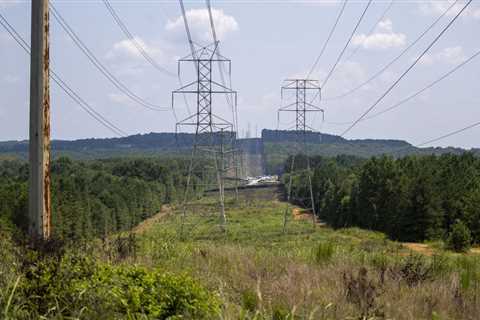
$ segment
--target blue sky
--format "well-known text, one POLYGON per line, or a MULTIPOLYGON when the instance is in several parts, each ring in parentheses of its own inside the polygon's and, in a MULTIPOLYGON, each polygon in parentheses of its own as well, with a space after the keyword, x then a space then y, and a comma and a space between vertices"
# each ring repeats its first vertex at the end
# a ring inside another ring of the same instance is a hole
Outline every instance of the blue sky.
MULTIPOLYGON (((281 106, 280 87, 284 78, 305 77, 317 56, 342 4, 336 1, 239 1, 212 1, 215 21, 223 54, 232 60, 232 87, 238 91, 239 131, 244 132, 250 123, 251 130, 277 127, 277 109, 281 106)), ((452 2, 447 0, 421 1, 395 1, 383 20, 374 25, 391 1, 374 0, 366 14, 341 62, 323 89, 321 106, 325 111, 325 123, 319 117, 310 119, 316 129, 336 135, 348 126, 332 123, 353 121, 376 100, 427 46, 465 2, 461 0, 423 39, 382 75, 365 87, 342 99, 326 100, 349 90, 368 78, 396 56, 433 22, 452 2), (358 46, 355 55, 347 59, 358 46)), ((480 56, 451 76, 423 94, 398 108, 368 121, 361 122, 345 137, 350 138, 382 138, 403 139, 413 143, 419 143, 480 120, 480 56)), ((101 0, 61 1, 51 1, 83 41, 112 72, 136 94, 157 105, 170 107, 171 92, 179 86, 177 79, 164 74, 149 65, 120 31, 101 0)), ((87 101, 111 121, 129 134, 173 131, 175 122, 171 113, 147 110, 129 100, 99 73, 52 18, 51 23, 51 55, 53 68, 87 101)), ((175 73, 177 69, 176 60, 189 52, 178 1, 115 1, 110 3, 136 38, 161 66, 175 73)), ((469 9, 454 24, 428 54, 372 112, 381 111, 436 79, 479 50, 480 1, 474 0, 469 9)), ((0 30, 0 140, 23 139, 28 136, 28 118, 29 58, 8 36, 4 30, 0 30)), ((52 136, 57 139, 69 139, 113 136, 110 132, 90 117, 56 86, 52 83, 52 136)), ((339 54, 367 2, 350 0, 332 38, 311 78, 323 79, 339 54)), ((0 11, 25 39, 29 40, 30 2, 0 0, 0 11)), ((185 1, 187 14, 195 41, 206 44, 211 40, 205 1, 185 1)), ((437 143, 440 146, 480 147, 478 140, 479 127, 437 143)), ((214 99, 214 112, 229 118, 229 109, 222 97, 214 99)), ((188 113, 181 100, 176 110, 179 118, 185 118, 188 113)), ((187 71, 182 80, 187 83, 191 74, 187 71)), ((282 123, 294 120, 285 116, 282 123)))

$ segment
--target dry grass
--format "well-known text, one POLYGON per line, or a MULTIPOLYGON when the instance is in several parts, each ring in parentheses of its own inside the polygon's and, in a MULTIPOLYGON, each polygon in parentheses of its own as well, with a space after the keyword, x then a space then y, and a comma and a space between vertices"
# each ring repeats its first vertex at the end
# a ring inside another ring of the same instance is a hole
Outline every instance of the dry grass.
MULTIPOLYGON (((224 304, 222 319, 477 319, 480 312, 480 263, 473 258, 447 254, 441 257, 417 257, 408 254, 409 250, 398 244, 388 241, 380 234, 354 229, 334 231, 326 227, 313 230, 310 220, 290 220, 287 235, 281 233, 283 203, 276 201, 255 202, 250 198, 247 204, 243 202, 231 207, 229 218, 230 222, 228 234, 221 233, 216 225, 216 217, 190 217, 190 223, 195 226, 189 234, 189 240, 180 241, 176 233, 178 222, 173 215, 159 223, 141 238, 140 263, 159 266, 172 271, 189 273, 220 295, 224 304), (330 253, 317 253, 318 245, 331 243, 334 250, 330 253)), ((215 205, 204 200, 203 205, 215 205)))

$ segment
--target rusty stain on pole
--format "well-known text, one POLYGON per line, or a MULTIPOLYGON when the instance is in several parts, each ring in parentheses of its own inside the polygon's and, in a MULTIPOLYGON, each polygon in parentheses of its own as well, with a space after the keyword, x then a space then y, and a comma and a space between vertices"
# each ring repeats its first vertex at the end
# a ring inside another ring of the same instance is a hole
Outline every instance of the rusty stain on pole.
POLYGON ((51 235, 51 211, 50 176, 50 105, 49 82, 49 0, 32 0, 31 52, 30 99, 30 145, 29 150, 30 170, 29 193, 29 232, 33 239, 48 239, 51 235))

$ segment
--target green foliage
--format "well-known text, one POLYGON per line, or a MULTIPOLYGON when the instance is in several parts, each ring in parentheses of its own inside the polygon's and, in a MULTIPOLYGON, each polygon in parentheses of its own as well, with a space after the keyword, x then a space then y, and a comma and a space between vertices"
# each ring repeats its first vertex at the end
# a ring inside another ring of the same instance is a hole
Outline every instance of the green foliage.
POLYGON ((447 243, 448 247, 453 250, 457 252, 464 252, 468 251, 471 246, 471 233, 467 226, 460 220, 457 220, 452 227, 452 230, 449 235, 447 243))
POLYGON ((249 312, 254 312, 257 310, 258 304, 258 298, 256 292, 255 292, 251 290, 244 290, 242 294, 242 307, 246 310, 251 311, 249 312))
MULTIPOLYGON (((110 233, 130 229, 145 219, 157 213, 162 205, 176 201, 182 192, 185 179, 185 161, 181 159, 156 159, 152 158, 116 159, 85 161, 74 161, 68 158, 60 158, 53 162, 51 167, 52 181, 52 218, 54 227, 53 232, 55 237, 72 240, 82 238, 105 237, 110 233)), ((0 165, 0 220, 2 228, 27 230, 27 190, 28 168, 26 163, 19 161, 2 161, 0 165)), ((193 183, 197 181, 194 176, 193 183)))
POLYGON ((21 281, 15 298, 17 302, 23 300, 27 302, 23 307, 23 312, 30 318, 45 317, 49 318, 62 317, 71 317, 81 319, 135 319, 143 316, 148 319, 210 319, 220 312, 218 298, 189 277, 184 275, 174 275, 158 269, 150 270, 146 268, 137 266, 113 266, 96 262, 91 257, 77 254, 68 254, 63 257, 34 257, 25 274, 25 280, 21 281))
MULTIPOLYGON (((472 243, 480 243, 480 211, 477 204, 480 200, 480 159, 468 153, 459 156, 449 154, 438 156, 411 156, 400 159, 395 159, 385 156, 363 160, 345 157, 328 158, 311 157, 313 176, 312 180, 315 204, 321 218, 334 228, 341 228, 353 226, 384 232, 392 239, 410 242, 446 239, 457 219, 461 220, 470 231, 472 243)), ((300 174, 293 178, 293 199, 310 199, 305 177, 300 174)), ((459 241, 468 242, 467 232, 462 232, 459 241)), ((303 156, 299 156, 300 166, 305 160, 303 156)), ((287 169, 290 160, 284 165, 287 169)))

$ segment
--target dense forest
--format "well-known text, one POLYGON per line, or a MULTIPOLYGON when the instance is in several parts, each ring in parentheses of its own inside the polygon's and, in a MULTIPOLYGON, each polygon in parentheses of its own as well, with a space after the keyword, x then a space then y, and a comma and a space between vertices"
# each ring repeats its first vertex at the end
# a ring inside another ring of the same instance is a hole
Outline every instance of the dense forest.
MULTIPOLYGON (((162 158, 117 159, 86 161, 74 161, 68 158, 60 158, 51 165, 52 183, 52 217, 54 237, 72 239, 79 238, 102 237, 112 232, 129 229, 145 219, 158 212, 163 204, 168 204, 183 195, 185 170, 186 165, 185 160, 162 158)), ((28 201, 28 164, 21 161, 2 161, 0 165, 0 226, 12 230, 21 230, 26 228, 28 201)))
MULTIPOLYGON (((466 225, 474 243, 480 243, 480 159, 469 153, 461 155, 421 156, 409 156, 399 159, 386 156, 365 160, 349 156, 340 156, 333 158, 315 157, 311 158, 313 174, 313 186, 315 203, 319 217, 335 228, 354 226, 385 232, 392 239, 404 241, 420 241, 440 239, 447 239, 456 224, 466 225)), ((294 199, 309 199, 304 173, 294 177, 293 188, 294 199)), ((307 158, 299 156, 295 162, 300 166, 305 165, 307 158)), ((286 172, 290 167, 290 159, 285 166, 286 172)))

